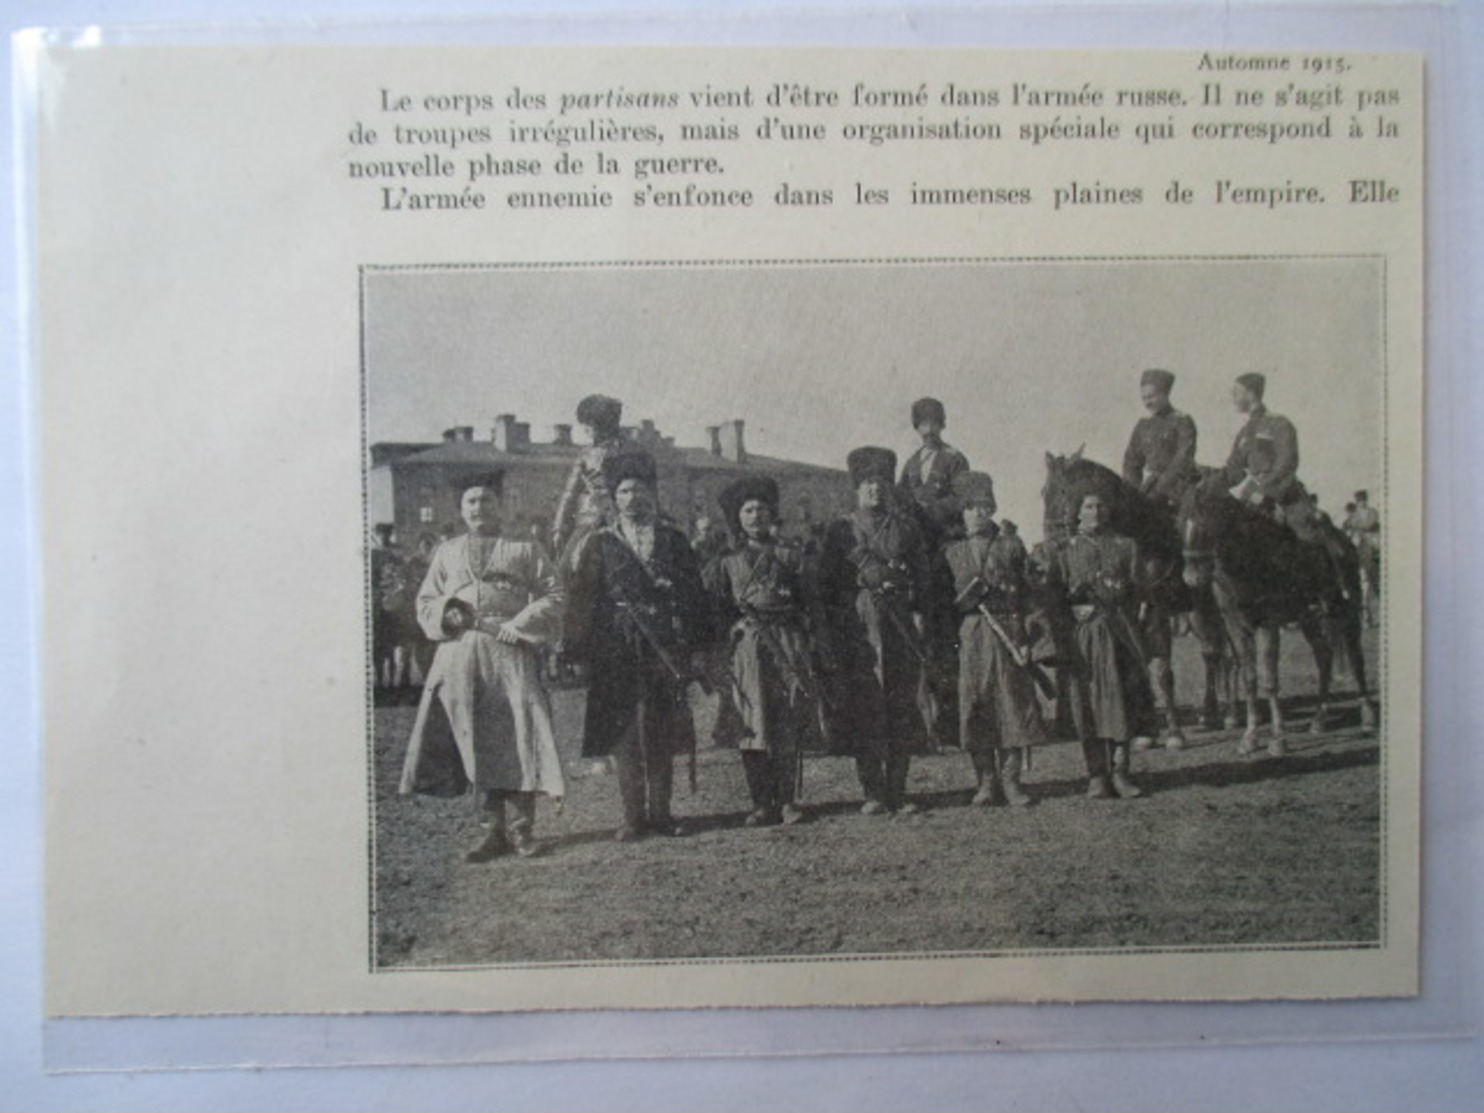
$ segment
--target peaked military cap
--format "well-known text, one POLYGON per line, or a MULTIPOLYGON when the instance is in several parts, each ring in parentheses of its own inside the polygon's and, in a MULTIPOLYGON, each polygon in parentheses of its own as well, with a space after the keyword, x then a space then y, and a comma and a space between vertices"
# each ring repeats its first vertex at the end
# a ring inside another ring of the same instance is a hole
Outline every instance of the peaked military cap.
POLYGON ((867 479, 876 478, 888 483, 894 483, 897 461, 896 454, 890 449, 872 446, 866 446, 853 449, 847 456, 847 468, 852 485, 857 488, 867 479))
POLYGON ((395 532, 395 524, 388 522, 378 522, 373 527, 373 531, 376 536, 384 539, 392 536, 395 532))
POLYGON ((732 530, 740 532, 739 516, 742 508, 749 501, 760 501, 767 505, 776 520, 780 502, 779 484, 773 478, 765 476, 744 476, 727 485, 720 493, 718 497, 726 524, 732 530))
POLYGON ((1250 372, 1237 377, 1236 382, 1254 394, 1260 399, 1264 396, 1266 378, 1262 373, 1250 372))
POLYGON ((609 455, 603 460, 603 474, 605 483, 610 491, 616 490, 619 485, 626 480, 639 480, 652 488, 656 485, 657 471, 654 459, 649 453, 639 450, 617 452, 609 455))
POLYGON ((1140 376, 1140 386, 1153 385, 1163 393, 1168 394, 1171 390, 1175 381, 1174 373, 1161 369, 1147 369, 1140 376))
POLYGON ((1368 501, 1368 490, 1362 489, 1356 491, 1353 496, 1356 501, 1368 501))
POLYGON ((953 477, 951 485, 952 492, 960 509, 970 505, 987 504, 993 509, 997 508, 992 477, 984 472, 971 471, 961 473, 953 477))
POLYGON ((911 422, 914 429, 926 420, 934 420, 946 427, 946 412, 943 403, 936 398, 924 397, 914 402, 911 408, 911 422))
POLYGON ((595 427, 610 427, 617 426, 621 420, 622 404, 620 400, 604 395, 595 394, 584 397, 579 403, 575 414, 579 424, 595 427))

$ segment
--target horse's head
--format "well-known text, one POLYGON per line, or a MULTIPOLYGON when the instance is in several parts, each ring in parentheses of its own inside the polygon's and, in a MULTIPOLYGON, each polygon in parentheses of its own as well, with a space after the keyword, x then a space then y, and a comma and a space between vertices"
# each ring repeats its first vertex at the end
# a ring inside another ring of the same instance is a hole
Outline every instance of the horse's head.
POLYGON ((1240 505, 1228 496, 1219 469, 1201 468, 1199 481, 1188 488, 1176 515, 1184 562, 1183 579, 1191 588, 1201 588, 1209 585, 1216 569, 1218 544, 1231 526, 1233 516, 1240 513, 1240 505))
POLYGON ((1047 478, 1042 490, 1044 535, 1048 540, 1064 538, 1074 530, 1082 497, 1090 493, 1098 493, 1112 511, 1112 527, 1121 530, 1127 494, 1121 476, 1102 465, 1082 457, 1081 447, 1074 454, 1063 457, 1046 454, 1047 478))

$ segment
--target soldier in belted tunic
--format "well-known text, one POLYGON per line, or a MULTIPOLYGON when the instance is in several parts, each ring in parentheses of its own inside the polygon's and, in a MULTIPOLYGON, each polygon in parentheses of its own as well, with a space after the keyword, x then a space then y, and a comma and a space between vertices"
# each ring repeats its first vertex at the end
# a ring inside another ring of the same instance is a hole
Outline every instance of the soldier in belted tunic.
POLYGON ((687 686, 697 675, 691 656, 711 634, 712 613, 696 558, 685 534, 658 514, 655 461, 648 453, 637 451, 612 455, 604 461, 604 477, 617 513, 614 522, 593 534, 572 577, 566 634, 567 650, 588 664, 589 683, 584 727, 583 756, 593 758, 613 755, 624 815, 616 837, 626 842, 648 834, 675 835, 684 833, 671 812, 674 756, 695 751, 694 724, 687 697, 687 686))
POLYGON ((1297 430, 1287 418, 1268 411, 1263 402, 1266 380, 1261 373, 1247 373, 1237 377, 1232 392, 1234 406, 1249 418, 1235 438, 1233 449, 1221 475, 1232 497, 1269 512, 1328 562, 1329 572, 1340 594, 1346 593, 1343 565, 1346 555, 1341 534, 1319 514, 1316 504, 1298 478, 1299 448, 1297 430))
POLYGON ((1232 388, 1233 405, 1248 418, 1236 437, 1222 476, 1233 496, 1256 507, 1269 509, 1304 541, 1320 541, 1315 528, 1314 508, 1303 485, 1298 479, 1299 447, 1296 429, 1287 418, 1270 412, 1263 403, 1266 377, 1258 372, 1239 375, 1232 388))
POLYGON ((905 797, 911 754, 926 749, 925 727, 916 700, 929 660, 923 636, 932 607, 929 559, 921 528, 915 518, 899 507, 892 492, 896 457, 888 448, 864 447, 850 452, 846 465, 858 498, 855 513, 832 524, 823 541, 820 562, 820 589, 838 670, 833 737, 853 748, 865 799, 863 814, 916 813, 920 807, 905 797))
POLYGON ((1194 478, 1197 432, 1193 418, 1173 408, 1169 398, 1176 378, 1170 371, 1149 368, 1140 377, 1140 398, 1148 414, 1136 423, 1124 455, 1123 478, 1143 493, 1162 502, 1174 513, 1194 478))
POLYGON ((1042 553, 1047 589, 1069 612, 1071 635, 1068 651, 1072 716, 1083 750, 1089 781, 1089 797, 1137 797, 1142 793, 1129 777, 1130 739, 1148 731, 1153 717, 1153 701, 1147 679, 1147 657, 1137 619, 1141 567, 1137 543, 1107 529, 1109 509, 1097 493, 1087 493, 1077 502, 1077 531, 1067 539, 1048 542, 1042 553))
MULTIPOLYGON (((1192 418, 1173 408, 1169 399, 1176 377, 1162 368, 1143 371, 1140 380, 1140 398, 1148 414, 1136 422, 1123 461, 1123 479, 1163 505, 1173 520, 1187 492, 1196 480, 1197 428, 1192 418)), ((1147 647, 1155 696, 1166 721, 1165 747, 1178 750, 1186 743, 1176 717, 1173 669, 1170 664, 1173 647, 1173 614, 1153 599, 1143 609, 1142 629, 1147 647)), ((1146 737, 1136 740, 1136 748, 1150 741, 1146 737)))
POLYGON ((490 826, 488 836, 465 857, 479 863, 513 850, 525 857, 537 852, 533 836, 537 793, 561 798, 565 789, 547 694, 541 683, 541 648, 555 640, 560 625, 562 596, 554 570, 543 550, 532 542, 502 538, 498 511, 498 477, 473 477, 461 483, 460 511, 469 531, 442 544, 434 553, 416 599, 420 628, 438 646, 425 684, 402 773, 400 791, 405 794, 421 788, 423 765, 452 736, 464 774, 481 798, 490 826))
POLYGON ((732 482, 719 496, 726 522, 737 540, 732 550, 718 559, 712 573, 722 612, 733 620, 728 641, 732 701, 741 722, 739 746, 754 810, 745 821, 750 827, 797 823, 805 817, 797 802, 805 739, 818 732, 820 691, 813 663, 813 634, 820 622, 818 599, 801 549, 776 537, 779 508, 779 485, 769 477, 745 477, 732 482))
POLYGON ((961 522, 952 484, 956 476, 970 470, 969 462, 963 453, 943 440, 941 435, 946 427, 946 411, 942 401, 928 397, 915 401, 911 408, 911 423, 922 442, 901 468, 899 487, 921 509, 929 535, 927 540, 931 548, 951 537, 961 536, 961 522))
POLYGON ((551 552, 557 557, 559 570, 563 576, 569 576, 578 563, 581 548, 594 531, 612 522, 617 514, 603 474, 605 461, 616 455, 637 450, 623 435, 621 428, 622 403, 618 399, 596 394, 583 397, 576 410, 577 422, 587 430, 591 444, 581 452, 574 463, 561 493, 552 527, 551 552))
POLYGON ((1021 786, 1022 748, 1050 742, 1037 698, 1035 677, 1040 666, 1034 661, 1026 619, 1032 603, 1026 574, 1027 550, 1017 536, 1003 532, 993 519, 997 508, 991 476, 968 471, 954 478, 954 493, 961 506, 966 538, 949 544, 941 556, 941 573, 950 578, 958 625, 959 664, 958 697, 961 736, 972 761, 978 785, 972 803, 1027 805, 1033 801, 1021 786))

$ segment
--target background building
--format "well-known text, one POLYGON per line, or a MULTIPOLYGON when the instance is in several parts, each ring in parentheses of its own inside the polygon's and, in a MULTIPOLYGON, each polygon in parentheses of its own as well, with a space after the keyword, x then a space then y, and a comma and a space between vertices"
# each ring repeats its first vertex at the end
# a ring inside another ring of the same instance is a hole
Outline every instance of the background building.
MULTIPOLYGON (((564 483, 582 446, 574 442, 571 425, 555 425, 550 442, 532 441, 530 425, 510 413, 496 416, 487 439, 478 439, 473 425, 447 428, 440 443, 381 442, 371 445, 368 490, 370 522, 393 522, 401 545, 409 548, 420 533, 462 529, 453 482, 465 476, 495 472, 501 477, 501 494, 508 531, 539 525, 543 539, 548 535, 564 483)), ((699 518, 720 518, 717 496, 726 483, 744 474, 767 474, 778 480, 782 492, 781 513, 785 532, 801 536, 811 524, 830 521, 853 506, 853 495, 846 471, 754 454, 746 450, 744 420, 734 419, 706 429, 706 447, 681 447, 648 420, 623 430, 628 438, 654 455, 657 465, 662 510, 690 533, 699 518)))

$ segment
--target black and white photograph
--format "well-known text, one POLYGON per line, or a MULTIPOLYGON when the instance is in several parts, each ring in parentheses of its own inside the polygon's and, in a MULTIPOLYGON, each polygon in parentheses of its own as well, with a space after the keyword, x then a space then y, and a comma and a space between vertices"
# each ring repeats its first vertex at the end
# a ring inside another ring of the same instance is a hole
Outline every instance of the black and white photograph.
MULTIPOLYGON (((1211 257, 363 267, 361 275, 371 934, 370 968, 380 972, 652 962, 1376 949, 1386 944, 1383 792, 1389 743, 1383 723, 1387 401, 1384 259, 1366 256, 1211 257)), ((996 996, 992 962, 978 990, 996 996)))

